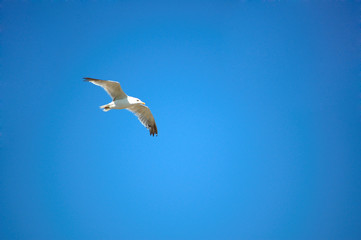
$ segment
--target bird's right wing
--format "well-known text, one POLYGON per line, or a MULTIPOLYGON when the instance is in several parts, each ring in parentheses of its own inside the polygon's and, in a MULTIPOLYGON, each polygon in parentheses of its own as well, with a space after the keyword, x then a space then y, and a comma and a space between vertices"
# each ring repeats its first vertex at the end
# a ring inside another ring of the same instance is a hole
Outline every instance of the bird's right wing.
POLYGON ((147 128, 152 136, 157 135, 158 135, 158 132, 154 117, 153 116, 150 110, 147 106, 144 106, 139 104, 135 104, 127 109, 136 115, 141 123, 147 128))
POLYGON ((102 80, 91 78, 84 78, 84 81, 87 81, 92 83, 103 88, 109 94, 113 100, 113 101, 119 99, 126 98, 127 96, 122 89, 119 83, 114 81, 102 80))

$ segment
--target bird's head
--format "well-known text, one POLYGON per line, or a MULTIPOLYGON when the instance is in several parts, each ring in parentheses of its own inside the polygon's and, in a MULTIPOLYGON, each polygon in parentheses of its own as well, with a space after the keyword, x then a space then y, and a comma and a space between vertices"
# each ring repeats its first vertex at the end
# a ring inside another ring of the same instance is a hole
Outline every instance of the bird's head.
POLYGON ((140 104, 145 105, 145 103, 140 100, 140 99, 132 97, 129 97, 128 99, 130 104, 140 104))

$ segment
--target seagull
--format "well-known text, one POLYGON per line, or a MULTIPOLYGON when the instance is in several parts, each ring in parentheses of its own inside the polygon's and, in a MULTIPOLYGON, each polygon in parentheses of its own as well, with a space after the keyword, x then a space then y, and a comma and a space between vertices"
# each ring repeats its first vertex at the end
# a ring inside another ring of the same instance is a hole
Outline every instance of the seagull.
POLYGON ((158 135, 157 127, 153 116, 150 110, 140 99, 126 95, 120 86, 119 82, 113 81, 90 78, 84 77, 84 81, 90 82, 94 84, 103 88, 112 98, 112 102, 99 107, 106 112, 112 109, 126 109, 130 111, 137 116, 139 120, 149 131, 151 136, 158 135))

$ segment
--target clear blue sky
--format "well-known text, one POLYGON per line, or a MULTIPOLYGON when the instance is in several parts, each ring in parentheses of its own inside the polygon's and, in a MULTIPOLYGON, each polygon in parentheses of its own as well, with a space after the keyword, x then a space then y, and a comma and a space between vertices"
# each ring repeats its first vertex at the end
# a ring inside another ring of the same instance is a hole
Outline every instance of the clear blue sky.
POLYGON ((1 16, 1 69, 0 235, 1 239, 39 240, 84 239, 295 239, 361 239, 361 185, 360 2, 354 1, 303 1, 298 3, 241 1, 27 1, 2 1, 1 16), (111 101, 101 88, 82 81, 83 76, 119 81, 127 94, 141 98, 151 109, 158 125, 159 137, 152 137, 130 112, 113 110, 104 114, 98 107, 111 101))

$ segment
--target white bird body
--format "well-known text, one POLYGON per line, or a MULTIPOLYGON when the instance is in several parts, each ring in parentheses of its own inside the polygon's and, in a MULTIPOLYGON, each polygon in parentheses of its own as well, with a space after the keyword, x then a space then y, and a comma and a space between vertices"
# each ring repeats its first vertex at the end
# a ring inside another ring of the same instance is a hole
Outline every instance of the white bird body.
POLYGON ((128 98, 118 99, 100 107, 101 108, 105 111, 108 111, 112 109, 125 109, 131 107, 134 102, 135 102, 133 97, 129 96, 126 97, 128 98))
POLYGON ((127 99, 122 99, 116 100, 112 102, 114 105, 114 107, 112 108, 117 109, 123 109, 127 108, 131 106, 131 104, 129 100, 129 97, 125 98, 127 99))
POLYGON ((153 116, 151 112, 144 102, 137 98, 126 95, 122 89, 119 83, 114 81, 103 80, 91 78, 84 78, 85 80, 103 88, 111 97, 113 101, 107 104, 99 107, 106 112, 112 109, 126 109, 130 111, 136 115, 141 123, 148 129, 149 129, 150 135, 158 135, 157 127, 153 116))

